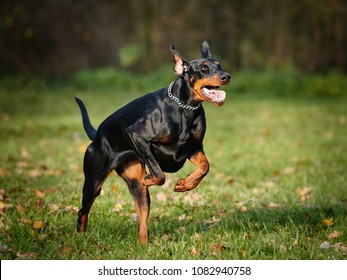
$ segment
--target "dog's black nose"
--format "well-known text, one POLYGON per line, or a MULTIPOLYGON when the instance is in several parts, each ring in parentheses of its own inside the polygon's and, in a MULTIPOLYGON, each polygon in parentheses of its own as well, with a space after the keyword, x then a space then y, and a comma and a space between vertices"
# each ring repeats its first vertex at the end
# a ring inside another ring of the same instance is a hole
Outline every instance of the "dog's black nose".
POLYGON ((221 74, 220 78, 222 82, 229 82, 231 78, 230 74, 228 73, 225 73, 221 74))

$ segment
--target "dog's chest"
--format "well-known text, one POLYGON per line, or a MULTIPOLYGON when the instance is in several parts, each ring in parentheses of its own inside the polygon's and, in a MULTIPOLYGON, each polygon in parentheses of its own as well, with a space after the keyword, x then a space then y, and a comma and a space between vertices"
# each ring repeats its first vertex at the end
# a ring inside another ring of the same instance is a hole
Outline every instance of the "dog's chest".
POLYGON ((184 164, 187 158, 200 146, 202 141, 203 133, 198 131, 192 126, 171 126, 171 129, 163 132, 160 136, 157 142, 152 143, 151 148, 152 152, 158 163, 164 172, 175 172, 179 170, 184 164))

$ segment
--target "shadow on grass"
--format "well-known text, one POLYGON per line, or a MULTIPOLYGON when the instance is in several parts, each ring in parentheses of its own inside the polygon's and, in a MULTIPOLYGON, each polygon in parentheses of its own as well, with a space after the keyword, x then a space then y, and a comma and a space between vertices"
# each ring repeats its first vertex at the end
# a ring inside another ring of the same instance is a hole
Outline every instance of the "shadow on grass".
MULTIPOLYGON (((321 233, 334 226, 343 226, 347 216, 347 210, 343 205, 327 206, 305 206, 299 205, 287 208, 283 207, 274 209, 262 208, 258 208, 250 209, 246 212, 241 212, 237 210, 226 211, 217 216, 211 214, 215 212, 212 208, 192 208, 191 215, 187 219, 174 215, 170 215, 163 217, 149 217, 149 223, 151 240, 158 239, 170 234, 170 239, 175 240, 180 240, 185 235, 189 236, 197 233, 202 234, 211 232, 215 233, 246 233, 250 234, 258 232, 270 232, 277 233, 281 230, 296 232, 297 229, 304 229, 307 234, 321 233)), ((93 231, 96 227, 105 227, 103 231, 106 235, 110 234, 114 235, 116 239, 125 241, 133 238, 137 236, 137 223, 130 217, 117 217, 117 214, 106 217, 99 215, 92 214, 90 219, 94 220, 89 226, 89 231, 93 231), (95 218, 99 220, 95 225, 95 218), (117 226, 122 226, 118 230, 117 226)))

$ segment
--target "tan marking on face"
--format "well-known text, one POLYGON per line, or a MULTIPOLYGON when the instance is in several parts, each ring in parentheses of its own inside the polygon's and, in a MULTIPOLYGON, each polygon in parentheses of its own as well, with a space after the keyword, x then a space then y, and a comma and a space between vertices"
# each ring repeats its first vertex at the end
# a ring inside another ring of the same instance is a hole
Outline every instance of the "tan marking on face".
POLYGON ((195 82, 193 86, 193 90, 195 94, 195 97, 196 101, 204 101, 206 100, 200 90, 201 88, 207 86, 218 87, 222 85, 222 83, 218 75, 214 75, 214 76, 208 78, 204 78, 199 80, 195 82))

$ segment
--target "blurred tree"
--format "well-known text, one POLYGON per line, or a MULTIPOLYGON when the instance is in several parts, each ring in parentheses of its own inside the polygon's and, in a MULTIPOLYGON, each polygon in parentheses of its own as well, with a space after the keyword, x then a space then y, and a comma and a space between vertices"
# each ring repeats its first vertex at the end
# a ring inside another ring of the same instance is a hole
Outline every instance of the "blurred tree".
POLYGON ((107 66, 124 67, 130 70, 146 72, 172 59, 168 47, 174 43, 179 51, 190 60, 199 54, 199 46, 202 40, 210 40, 214 52, 227 68, 274 69, 291 66, 307 72, 316 71, 325 72, 332 68, 347 72, 347 36, 345 31, 347 26, 347 0, 293 0, 287 1, 265 0, 170 0, 166 1, 154 0, 118 0, 81 1, 65 0, 33 0, 29 1, 11 0, 3 0, 0 12, 0 73, 7 74, 65 75, 82 68, 94 68, 107 66))

